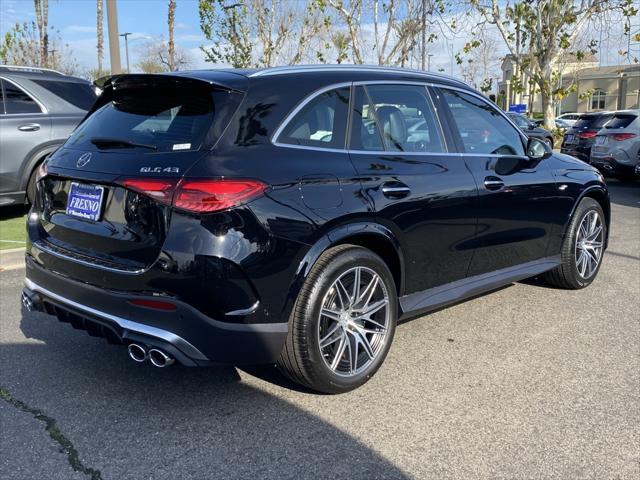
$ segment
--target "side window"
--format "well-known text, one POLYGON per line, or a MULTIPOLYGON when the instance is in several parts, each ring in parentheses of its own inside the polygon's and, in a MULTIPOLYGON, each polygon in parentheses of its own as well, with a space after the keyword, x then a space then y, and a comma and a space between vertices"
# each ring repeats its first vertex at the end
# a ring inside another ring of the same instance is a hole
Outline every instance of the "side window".
POLYGON ((445 147, 435 114, 427 95, 426 88, 421 86, 384 84, 357 88, 366 92, 355 95, 351 145, 351 149, 380 150, 383 144, 385 150, 400 152, 445 152, 445 147), (381 146, 380 136, 383 142, 381 146))
POLYGON ((474 96, 457 91, 441 89, 443 97, 451 112, 467 153, 510 155, 520 155, 524 156, 525 152, 522 139, 519 133, 500 113, 497 109, 486 102, 474 96))
POLYGON ((325 148, 344 149, 345 143, 350 88, 345 87, 320 94, 303 107, 287 125, 277 138, 277 143, 325 148))
POLYGON ((10 82, 6 81, 3 81, 4 91, 5 108, 7 114, 34 113, 41 113, 41 109, 34 99, 21 89, 10 82))

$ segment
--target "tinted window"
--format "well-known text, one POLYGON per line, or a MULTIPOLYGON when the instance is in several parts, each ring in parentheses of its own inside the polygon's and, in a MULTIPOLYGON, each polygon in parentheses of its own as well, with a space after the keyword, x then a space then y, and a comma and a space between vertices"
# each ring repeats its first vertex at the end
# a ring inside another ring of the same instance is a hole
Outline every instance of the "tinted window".
POLYGON ((96 95, 91 85, 85 83, 73 82, 67 82, 47 80, 33 80, 33 82, 41 86, 67 102, 83 110, 89 110, 93 105, 96 99, 96 95))
POLYGON ((574 124, 574 128, 579 130, 594 129, 600 129, 606 123, 611 119, 612 115, 609 114, 605 115, 586 115, 580 116, 576 123, 574 124))
POLYGON ((351 145, 351 149, 380 150, 383 144, 386 150, 404 152, 445 152, 444 145, 433 109, 427 95, 425 87, 408 85, 372 85, 365 87, 358 87, 358 92, 355 96, 351 145), (381 137, 384 143, 379 142, 381 137))
POLYGON ((239 105, 241 95, 222 91, 196 88, 155 86, 154 88, 136 88, 117 90, 110 94, 110 98, 103 98, 106 103, 91 115, 72 135, 67 142, 67 146, 81 146, 85 148, 92 148, 92 139, 113 139, 155 146, 159 152, 174 151, 197 150, 204 144, 212 145, 239 105))
POLYGON ((450 109, 467 153, 514 155, 525 155, 524 146, 519 132, 499 113, 497 109, 486 102, 474 96, 460 92, 442 89, 443 96, 450 109))
POLYGON ((530 122, 526 117, 519 115, 513 115, 509 114, 509 118, 520 127, 527 128, 529 127, 530 122))
POLYGON ((302 108, 286 126, 277 139, 278 143, 325 148, 335 148, 340 149, 344 148, 345 142, 349 96, 349 88, 341 88, 323 93, 314 98, 302 108))
POLYGON ((631 114, 616 114, 603 126, 607 129, 616 129, 625 128, 629 126, 638 116, 631 114))
POLYGON ((3 82, 4 87, 5 105, 6 113, 9 114, 32 113, 41 113, 41 109, 34 99, 21 89, 7 81, 3 82))

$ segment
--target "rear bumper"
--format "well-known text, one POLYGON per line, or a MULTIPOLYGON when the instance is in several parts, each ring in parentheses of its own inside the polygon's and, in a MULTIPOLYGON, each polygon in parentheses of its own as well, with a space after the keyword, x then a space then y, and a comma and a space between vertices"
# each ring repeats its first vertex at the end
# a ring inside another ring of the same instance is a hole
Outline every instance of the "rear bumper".
POLYGON ((95 287, 63 277, 39 266, 28 254, 26 262, 25 294, 35 308, 57 316, 60 320, 71 323, 74 327, 86 330, 92 335, 105 337, 113 343, 143 343, 151 347, 164 348, 181 363, 188 366, 202 366, 216 364, 234 365, 274 363, 280 354, 287 336, 288 323, 248 324, 232 324, 211 319, 185 303, 170 298, 177 310, 169 312, 131 305, 128 301, 134 298, 158 299, 157 296, 134 295, 95 287))
POLYGON ((604 172, 615 175, 633 175, 635 165, 623 164, 617 161, 611 157, 597 157, 591 156, 591 165, 595 167, 604 172))
POLYGON ((564 146, 564 144, 561 148, 561 153, 569 155, 589 163, 590 159, 590 155, 591 147, 584 147, 577 145, 572 145, 564 146))

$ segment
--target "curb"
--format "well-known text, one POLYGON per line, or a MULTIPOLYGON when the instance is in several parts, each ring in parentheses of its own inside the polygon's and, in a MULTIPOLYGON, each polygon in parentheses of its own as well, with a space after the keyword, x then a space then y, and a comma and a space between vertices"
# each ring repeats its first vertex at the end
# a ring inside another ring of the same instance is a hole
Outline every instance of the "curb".
POLYGON ((19 268, 24 268, 24 260, 25 248, 16 248, 12 249, 0 250, 0 271, 12 270, 19 268))

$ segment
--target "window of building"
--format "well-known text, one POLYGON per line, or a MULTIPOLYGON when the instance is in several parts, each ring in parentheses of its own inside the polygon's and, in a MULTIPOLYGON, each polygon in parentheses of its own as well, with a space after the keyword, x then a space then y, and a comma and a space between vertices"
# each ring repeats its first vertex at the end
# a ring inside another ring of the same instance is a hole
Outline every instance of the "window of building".
POLYGON ((606 92, 602 90, 596 90, 591 97, 591 110, 604 110, 605 106, 606 92))

